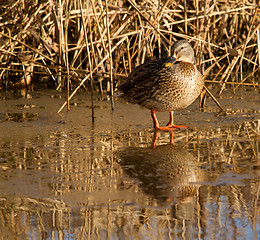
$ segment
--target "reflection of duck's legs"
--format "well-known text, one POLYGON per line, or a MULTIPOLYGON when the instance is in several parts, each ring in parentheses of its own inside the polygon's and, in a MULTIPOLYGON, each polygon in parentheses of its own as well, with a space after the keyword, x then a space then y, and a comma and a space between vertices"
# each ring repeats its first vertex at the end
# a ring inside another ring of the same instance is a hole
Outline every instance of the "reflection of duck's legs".
POLYGON ((173 133, 174 132, 170 131, 170 144, 174 145, 173 133))
POLYGON ((187 129, 189 127, 185 126, 175 125, 173 122, 173 115, 174 111, 170 111, 170 118, 169 123, 165 126, 167 127, 161 127, 160 128, 159 123, 157 119, 155 110, 151 110, 151 115, 153 119, 154 124, 154 128, 158 130, 167 131, 171 131, 177 128, 183 128, 187 129))
MULTIPOLYGON (((159 131, 157 130, 155 130, 154 133, 154 135, 152 147, 154 150, 156 147, 156 143, 159 135, 159 131)), ((173 132, 174 131, 169 131, 170 135, 170 144, 174 145, 173 132)))
POLYGON ((159 135, 159 131, 156 129, 154 132, 154 136, 152 146, 153 149, 157 148, 156 147, 156 143, 159 135))

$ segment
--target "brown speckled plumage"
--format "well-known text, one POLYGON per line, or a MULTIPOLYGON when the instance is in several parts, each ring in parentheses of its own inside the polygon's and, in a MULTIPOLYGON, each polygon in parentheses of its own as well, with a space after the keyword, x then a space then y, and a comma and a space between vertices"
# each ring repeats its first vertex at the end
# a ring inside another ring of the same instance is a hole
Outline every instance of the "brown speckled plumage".
POLYGON ((173 46, 172 57, 161 58, 151 62, 140 65, 129 75, 125 82, 118 87, 118 91, 124 99, 131 103, 136 103, 152 110, 152 115, 156 111, 172 111, 185 108, 195 101, 201 92, 204 84, 203 77, 194 64, 194 51, 188 42, 184 40, 176 42, 173 46), (172 64, 174 58, 178 58, 176 62, 172 64), (168 66, 167 63, 171 63, 168 66))

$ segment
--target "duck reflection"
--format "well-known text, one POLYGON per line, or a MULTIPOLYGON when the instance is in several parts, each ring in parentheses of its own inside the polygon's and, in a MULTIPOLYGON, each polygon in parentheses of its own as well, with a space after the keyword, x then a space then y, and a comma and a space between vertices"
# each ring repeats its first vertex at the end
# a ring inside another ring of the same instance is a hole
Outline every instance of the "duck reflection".
POLYGON ((167 145, 158 146, 155 148, 147 148, 129 147, 117 153, 125 173, 132 178, 136 179, 143 192, 156 200, 157 204, 162 206, 172 204, 173 216, 178 219, 190 219, 193 215, 196 202, 196 195, 200 186, 199 183, 205 180, 206 174, 203 170, 199 168, 199 162, 197 157, 196 157, 186 149, 169 144, 167 145))

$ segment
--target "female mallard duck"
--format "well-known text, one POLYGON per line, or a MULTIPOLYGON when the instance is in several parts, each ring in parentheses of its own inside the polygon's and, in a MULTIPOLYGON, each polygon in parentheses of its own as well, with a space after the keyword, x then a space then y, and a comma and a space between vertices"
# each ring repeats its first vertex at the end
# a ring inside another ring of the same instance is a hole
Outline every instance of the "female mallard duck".
POLYGON ((194 64, 195 59, 194 56, 194 52, 190 44, 186 40, 181 40, 174 43, 171 56, 158 59, 148 63, 142 64, 132 71, 124 83, 118 86, 118 90, 119 96, 131 103, 136 103, 149 109, 151 109, 151 113, 155 128, 161 130, 167 131, 182 127, 187 128, 186 126, 182 126, 174 125, 173 120, 173 114, 174 110, 186 108, 195 101, 195 100, 200 94, 203 88, 204 83, 204 79, 201 73, 199 72, 194 64), (156 111, 162 112, 169 111, 170 113, 170 120, 166 127, 160 127, 156 115, 156 111))

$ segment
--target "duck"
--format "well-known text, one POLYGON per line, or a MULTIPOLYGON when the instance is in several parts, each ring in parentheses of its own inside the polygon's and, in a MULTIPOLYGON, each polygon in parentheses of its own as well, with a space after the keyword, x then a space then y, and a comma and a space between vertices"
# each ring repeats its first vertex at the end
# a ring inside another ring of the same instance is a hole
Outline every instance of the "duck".
POLYGON ((166 56, 140 65, 133 70, 125 80, 123 83, 118 86, 117 95, 130 103, 138 104, 150 110, 155 130, 170 131, 179 128, 188 128, 187 126, 177 125, 174 124, 173 116, 175 110, 184 109, 193 103, 201 93, 204 85, 204 76, 197 70, 195 63, 195 56, 194 51, 189 42, 183 39, 175 42, 172 46, 172 50, 170 56, 166 56), (155 112, 170 112, 170 118, 169 123, 165 126, 161 128, 155 112))

